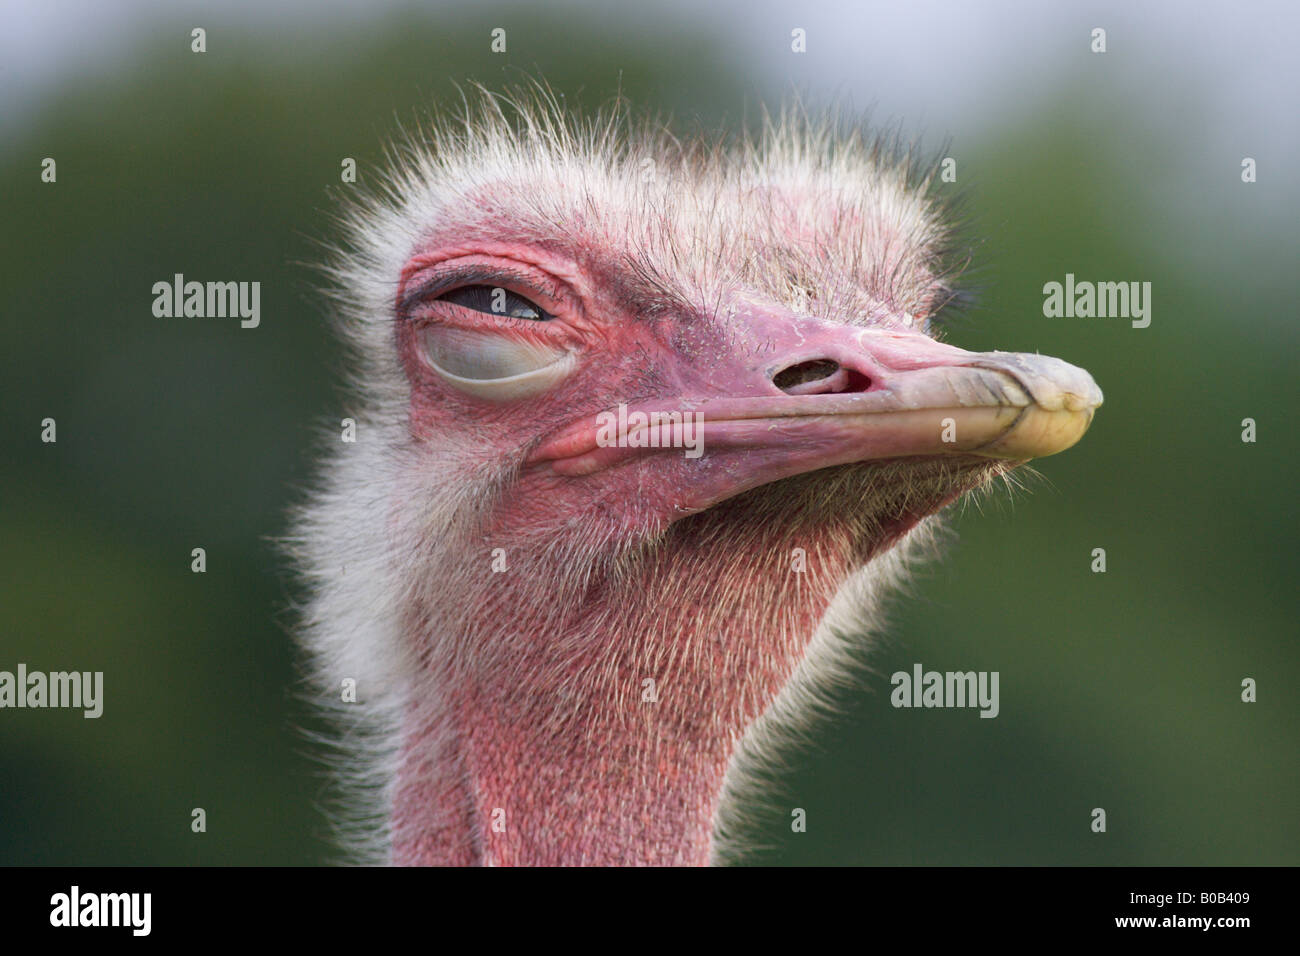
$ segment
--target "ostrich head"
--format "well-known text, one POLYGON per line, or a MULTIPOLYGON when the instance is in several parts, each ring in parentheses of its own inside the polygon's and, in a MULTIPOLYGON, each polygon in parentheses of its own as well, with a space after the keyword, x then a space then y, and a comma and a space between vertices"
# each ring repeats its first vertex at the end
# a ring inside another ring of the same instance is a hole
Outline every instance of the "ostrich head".
POLYGON ((1086 372, 1040 354, 971 353, 935 340, 930 319, 953 297, 950 226, 914 165, 838 123, 793 116, 769 123, 755 140, 682 141, 654 123, 632 123, 621 108, 584 122, 542 97, 504 101, 485 95, 461 119, 410 142, 383 189, 351 206, 333 269, 355 379, 355 441, 331 440, 321 485, 298 514, 293 551, 310 589, 302 632, 322 697, 335 700, 347 845, 363 859, 409 864, 706 863, 729 848, 738 791, 772 747, 814 710, 869 634, 879 600, 925 541, 936 511, 1031 458, 1063 450, 1081 437, 1102 397, 1086 372))

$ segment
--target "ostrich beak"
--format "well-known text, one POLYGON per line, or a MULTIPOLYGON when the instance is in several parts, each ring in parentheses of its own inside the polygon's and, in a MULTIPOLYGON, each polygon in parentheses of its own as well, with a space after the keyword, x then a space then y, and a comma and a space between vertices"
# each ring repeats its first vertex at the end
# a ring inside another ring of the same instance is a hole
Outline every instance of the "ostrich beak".
MULTIPOLYGON (((577 421, 536 448, 529 462, 549 461, 556 472, 567 475, 590 474, 635 455, 683 448, 692 422, 700 431, 701 458, 721 464, 726 476, 701 474, 716 492, 735 492, 788 476, 835 465, 898 458, 960 456, 1021 461, 1062 452, 1083 437, 1103 396, 1088 372, 1055 358, 1030 353, 968 352, 907 329, 858 327, 754 310, 738 318, 737 327, 745 330, 718 358, 698 392, 617 409, 621 428, 616 443, 601 439, 599 421, 577 421)), ((596 418, 609 423, 613 409, 596 418)))

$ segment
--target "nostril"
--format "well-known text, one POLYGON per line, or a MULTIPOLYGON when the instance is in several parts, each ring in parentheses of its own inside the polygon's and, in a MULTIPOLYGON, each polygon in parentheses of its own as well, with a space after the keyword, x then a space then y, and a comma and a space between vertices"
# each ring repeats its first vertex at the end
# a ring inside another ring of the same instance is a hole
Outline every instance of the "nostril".
POLYGON ((828 379, 842 368, 838 363, 830 360, 813 360, 787 367, 773 376, 773 383, 785 392, 800 386, 828 379))
POLYGON ((786 367, 772 376, 773 383, 784 392, 793 395, 856 392, 866 391, 872 386, 869 378, 853 370, 844 368, 837 362, 827 359, 815 359, 786 367))

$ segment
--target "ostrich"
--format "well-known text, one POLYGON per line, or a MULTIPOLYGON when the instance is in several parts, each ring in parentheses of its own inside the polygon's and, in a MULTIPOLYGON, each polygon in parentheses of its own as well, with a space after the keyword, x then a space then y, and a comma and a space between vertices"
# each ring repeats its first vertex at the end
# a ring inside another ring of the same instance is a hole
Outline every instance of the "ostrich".
POLYGON ((383 187, 347 206, 330 270, 353 376, 355 442, 332 435, 320 483, 297 513, 289 545, 306 586, 301 632, 317 699, 333 700, 341 842, 355 861, 401 864, 702 864, 732 859, 746 799, 773 753, 805 729, 867 645, 884 597, 933 539, 937 512, 1027 461, 1071 447, 1087 428, 1102 395, 1085 371, 1041 354, 971 353, 936 340, 932 317, 955 297, 954 237, 947 210, 914 159, 843 122, 789 110, 751 137, 679 137, 619 106, 582 119, 545 94, 497 96, 479 92, 459 119, 408 139, 383 187))

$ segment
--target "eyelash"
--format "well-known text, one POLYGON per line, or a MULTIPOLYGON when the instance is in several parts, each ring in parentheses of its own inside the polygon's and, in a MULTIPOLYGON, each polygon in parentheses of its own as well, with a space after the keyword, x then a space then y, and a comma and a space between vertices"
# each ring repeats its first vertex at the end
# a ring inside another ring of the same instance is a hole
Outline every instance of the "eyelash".
POLYGON ((437 301, 448 302, 468 310, 498 317, 512 318, 532 322, 554 320, 555 316, 528 297, 499 285, 474 283, 462 285, 441 294, 437 301), (537 315, 520 315, 515 313, 520 302, 537 315), (516 300, 516 306, 506 311, 510 299, 516 300))
MULTIPOLYGON (((543 314, 553 318, 554 314, 539 298, 556 299, 557 295, 539 285, 535 277, 520 271, 494 267, 468 267, 453 270, 441 275, 436 275, 406 292, 402 300, 400 311, 404 316, 413 316, 421 306, 426 306, 460 289, 476 285, 504 288, 509 293, 529 301, 543 314), (525 291, 515 291, 516 287, 525 291)), ((517 321, 534 324, 539 320, 517 319, 509 315, 491 314, 498 319, 512 322, 517 321)))

